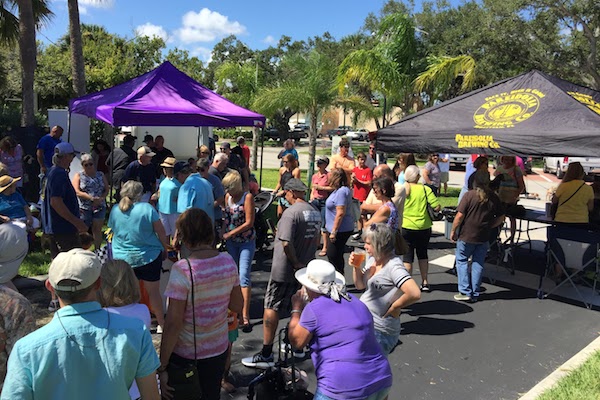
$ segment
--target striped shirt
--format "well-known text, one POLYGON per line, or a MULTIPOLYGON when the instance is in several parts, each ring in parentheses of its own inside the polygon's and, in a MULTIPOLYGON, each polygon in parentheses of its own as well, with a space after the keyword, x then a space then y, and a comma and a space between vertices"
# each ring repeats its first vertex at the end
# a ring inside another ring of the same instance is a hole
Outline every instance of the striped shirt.
POLYGON ((232 288, 240 285, 236 263, 228 253, 221 253, 211 259, 190 259, 193 274, 196 324, 196 356, 194 356, 193 334, 194 330, 192 323, 193 317, 192 310, 190 306, 192 293, 189 268, 186 260, 180 260, 171 267, 170 278, 165 293, 168 298, 179 300, 188 300, 184 315, 184 325, 174 349, 174 353, 188 359, 205 359, 219 355, 226 351, 228 346, 228 337, 227 314, 232 288))

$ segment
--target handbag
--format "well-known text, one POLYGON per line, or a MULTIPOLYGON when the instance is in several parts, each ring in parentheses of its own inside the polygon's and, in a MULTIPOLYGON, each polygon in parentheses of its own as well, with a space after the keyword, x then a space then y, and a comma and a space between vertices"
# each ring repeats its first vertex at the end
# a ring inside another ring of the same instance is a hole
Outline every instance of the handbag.
POLYGON ((572 195, 563 202, 559 204, 558 202, 553 202, 551 203, 550 212, 550 216, 552 220, 554 220, 559 206, 563 205, 569 201, 585 184, 585 181, 572 195))
MULTIPOLYGON (((195 360, 176 362, 170 360, 167 367, 168 379, 168 385, 174 389, 172 397, 176 400, 197 400, 202 398, 202 390, 200 384, 199 375, 195 360)), ((194 304, 194 284, 191 266, 189 259, 185 258, 189 267, 192 291, 191 293, 193 322, 194 344, 194 359, 196 359, 196 336, 194 304)))
POLYGON ((403 237, 402 233, 400 229, 395 230, 394 239, 394 244, 395 254, 398 255, 404 255, 408 253, 409 249, 408 245, 406 241, 403 237))
POLYGON ((426 205, 426 210, 432 222, 433 221, 441 221, 444 217, 441 211, 437 211, 430 205, 425 187, 424 185, 423 187, 425 195, 426 205))

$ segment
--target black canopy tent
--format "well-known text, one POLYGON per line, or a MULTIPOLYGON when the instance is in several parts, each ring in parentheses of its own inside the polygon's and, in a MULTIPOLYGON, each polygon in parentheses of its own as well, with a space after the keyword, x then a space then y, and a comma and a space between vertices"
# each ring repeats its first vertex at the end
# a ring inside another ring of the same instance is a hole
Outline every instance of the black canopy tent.
POLYGON ((501 81, 481 89, 476 90, 404 118, 400 121, 377 131, 377 150, 392 152, 432 153, 437 152, 499 155, 508 154, 522 154, 534 156, 600 156, 600 92, 533 70, 527 73, 501 81))

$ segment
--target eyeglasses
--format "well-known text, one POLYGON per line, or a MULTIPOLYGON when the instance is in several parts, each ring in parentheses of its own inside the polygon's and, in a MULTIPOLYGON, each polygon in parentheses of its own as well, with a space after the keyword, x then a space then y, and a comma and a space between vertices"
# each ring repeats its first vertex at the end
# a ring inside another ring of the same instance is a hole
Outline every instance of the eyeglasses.
POLYGON ((93 166, 93 163, 86 163, 82 165, 85 167, 92 166, 93 166))

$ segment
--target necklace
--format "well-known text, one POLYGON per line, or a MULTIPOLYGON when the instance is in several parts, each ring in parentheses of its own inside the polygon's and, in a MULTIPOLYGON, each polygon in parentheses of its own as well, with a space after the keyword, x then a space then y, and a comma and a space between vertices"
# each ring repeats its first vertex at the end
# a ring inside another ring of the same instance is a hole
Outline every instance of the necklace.
MULTIPOLYGON (((85 348, 96 348, 96 345, 83 345, 78 342, 77 341, 73 335, 69 334, 69 333, 64 326, 61 319, 59 311, 57 311, 56 315, 60 324, 62 328, 65 332, 68 338, 80 347, 85 348)), ((107 315, 107 324, 106 331, 104 335, 101 340, 103 342, 104 340, 108 335, 110 324, 110 312, 106 311, 107 315)))

